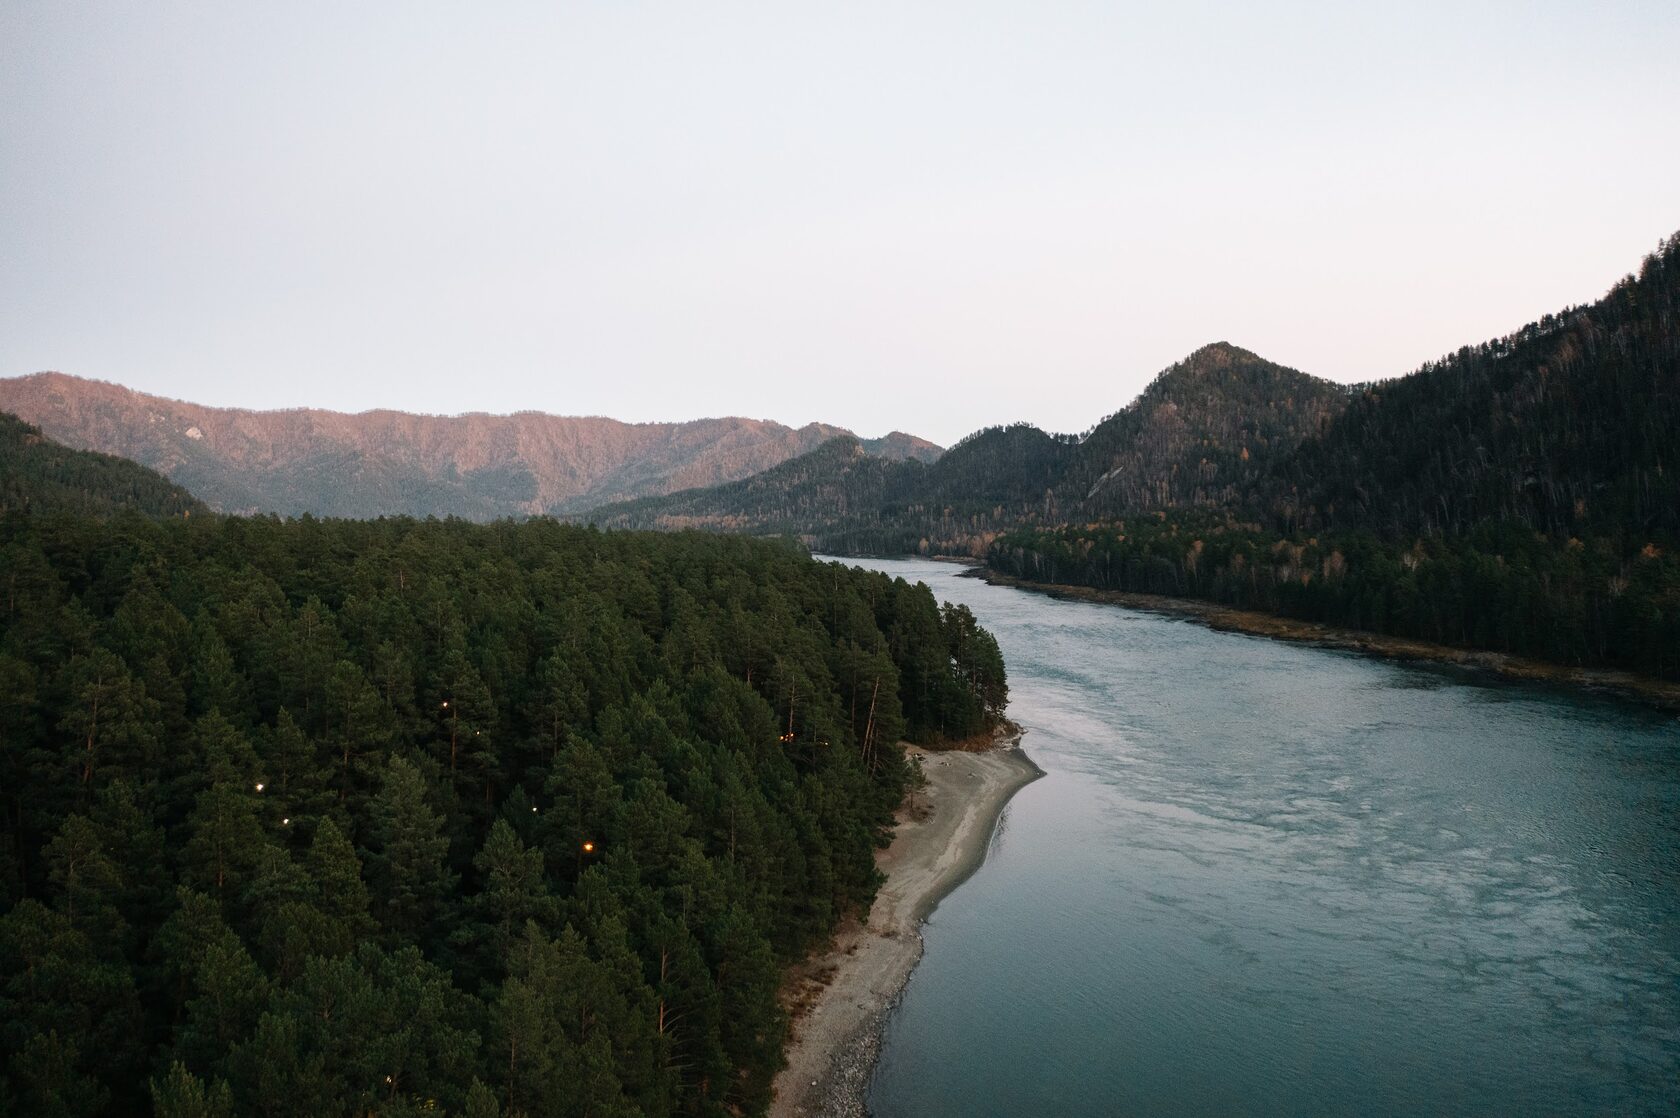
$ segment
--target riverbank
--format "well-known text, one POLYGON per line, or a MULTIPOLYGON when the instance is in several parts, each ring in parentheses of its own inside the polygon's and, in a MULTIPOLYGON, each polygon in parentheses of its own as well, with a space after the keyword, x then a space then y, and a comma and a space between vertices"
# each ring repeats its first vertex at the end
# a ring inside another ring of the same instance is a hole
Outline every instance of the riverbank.
POLYGON ((865 921, 849 920, 837 934, 830 950, 797 967, 788 988, 795 1014, 786 1053, 787 1065, 776 1080, 770 1118, 861 1116, 886 1017, 922 954, 921 924, 939 901, 981 866, 1003 808, 1017 790, 1044 774, 1019 748, 1019 729, 985 752, 932 751, 910 746, 906 753, 920 760, 928 782, 901 807, 893 842, 876 856, 885 880, 865 921))
POLYGON ((1465 649, 1363 631, 1344 629, 1201 601, 1069 585, 1039 583, 1009 576, 983 566, 970 573, 992 584, 1039 592, 1053 597, 1115 605, 1184 617, 1220 630, 1349 650, 1389 659, 1433 662, 1490 671, 1508 678, 1606 691, 1648 702, 1666 709, 1680 710, 1680 684, 1615 670, 1576 668, 1497 652, 1465 649))

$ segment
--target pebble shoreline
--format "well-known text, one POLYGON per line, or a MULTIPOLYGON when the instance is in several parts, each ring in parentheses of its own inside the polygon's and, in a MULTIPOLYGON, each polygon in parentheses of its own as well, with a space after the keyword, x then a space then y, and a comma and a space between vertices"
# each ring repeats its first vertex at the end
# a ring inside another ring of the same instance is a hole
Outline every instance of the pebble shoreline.
POLYGON ((876 905, 862 937, 834 955, 840 974, 799 1023, 790 1052, 790 1066, 778 1079, 770 1118, 864 1118, 868 1113, 868 1092, 883 1045, 884 1029, 923 953, 922 924, 935 905, 982 864, 1002 813, 1015 792, 1044 773, 1019 749, 1020 731, 1014 727, 990 749, 979 753, 927 753, 942 760, 938 772, 931 775, 929 793, 937 819, 952 831, 944 841, 932 841, 932 835, 914 835, 909 840, 916 848, 890 870, 876 905), (862 1015, 838 1037, 823 1028, 827 1020, 837 1029, 861 1009, 862 1015), (861 957, 872 951, 888 965, 874 968, 861 957), (798 1059, 803 1071, 791 1066, 798 1059))

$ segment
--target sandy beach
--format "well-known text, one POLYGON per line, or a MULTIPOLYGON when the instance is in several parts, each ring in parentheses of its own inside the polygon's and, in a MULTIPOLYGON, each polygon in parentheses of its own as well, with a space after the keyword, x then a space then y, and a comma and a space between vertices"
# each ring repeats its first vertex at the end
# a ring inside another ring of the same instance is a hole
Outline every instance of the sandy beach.
POLYGON ((851 920, 838 931, 832 949, 798 967, 790 987, 803 1010, 792 1023, 786 1066, 776 1081, 771 1118, 865 1115, 865 1094, 878 1052, 884 1020, 920 958, 923 947, 919 926, 939 901, 983 863, 998 818, 1013 793, 1043 774, 1019 749, 1018 731, 987 752, 931 751, 909 746, 908 755, 921 758, 928 785, 911 796, 900 810, 892 844, 878 854, 878 864, 886 878, 864 924, 851 920))

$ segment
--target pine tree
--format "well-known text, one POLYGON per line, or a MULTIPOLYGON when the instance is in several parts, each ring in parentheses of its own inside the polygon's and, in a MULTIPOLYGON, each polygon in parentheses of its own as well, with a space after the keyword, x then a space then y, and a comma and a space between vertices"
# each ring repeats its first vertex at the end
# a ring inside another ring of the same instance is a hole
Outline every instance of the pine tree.
POLYGON ((150 1080, 154 1118, 233 1118, 234 1113, 232 1096, 225 1081, 217 1080, 208 1085, 192 1073, 180 1061, 174 1061, 163 1078, 150 1080))
POLYGON ((55 887, 55 904, 73 926, 94 937, 106 937, 121 941, 121 919, 118 902, 122 885, 122 874, 117 864, 109 855, 103 834, 89 818, 80 814, 69 816, 45 851, 49 877, 55 887))
POLYGON ((12 1077, 17 1086, 19 1113, 48 1118, 87 1118, 103 1113, 110 1095, 86 1069, 84 1057, 74 1042, 61 1037, 57 1029, 31 1036, 11 1061, 12 1077))
POLYGON ((117 775, 133 781, 143 780, 157 760, 159 709, 121 660, 103 648, 73 658, 65 669, 58 687, 75 697, 58 724, 67 739, 66 775, 73 783, 79 803, 90 802, 98 781, 117 775))
POLYGON ((441 816, 431 808, 424 779, 418 769, 400 757, 392 757, 386 769, 383 786, 370 806, 370 848, 366 855, 369 877, 379 902, 380 921, 389 937, 411 941, 424 936, 440 901, 454 884, 455 876, 446 867, 448 844, 441 816))
POLYGON ((264 973, 232 930, 225 930, 207 945, 190 974, 192 993, 186 1005, 185 1019, 177 1035, 176 1054, 189 1067, 226 1075, 228 1054, 252 1031, 267 1000, 269 985, 264 973))
POLYGON ((484 953, 498 970, 504 967, 514 943, 528 921, 553 919, 553 905, 547 893, 543 875, 543 856, 540 850, 528 850, 505 820, 497 819, 474 862, 483 883, 475 904, 482 927, 474 929, 473 938, 481 937, 485 945, 484 953))
POLYGON ((265 824, 265 805, 249 773, 228 765, 212 765, 216 773, 210 786, 197 796, 188 824, 188 838, 182 853, 183 878, 189 883, 218 897, 225 905, 240 906, 265 865, 271 860, 273 843, 265 824))

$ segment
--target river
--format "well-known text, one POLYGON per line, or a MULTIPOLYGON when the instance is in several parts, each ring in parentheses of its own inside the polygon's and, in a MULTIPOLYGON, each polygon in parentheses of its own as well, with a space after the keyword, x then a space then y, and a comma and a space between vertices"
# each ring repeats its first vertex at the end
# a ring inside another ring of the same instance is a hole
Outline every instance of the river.
POLYGON ((939 599, 965 602, 998 639, 1009 667, 1013 717, 1027 728, 1026 751, 1048 773, 1010 803, 983 868, 939 906, 925 927, 926 953, 890 1020, 869 1103, 878 1118, 1087 1115, 1670 1114, 1680 1109, 1680 719, 1627 702, 1206 629, 1185 620, 988 585, 935 562, 869 560, 859 564, 930 583, 939 599))

